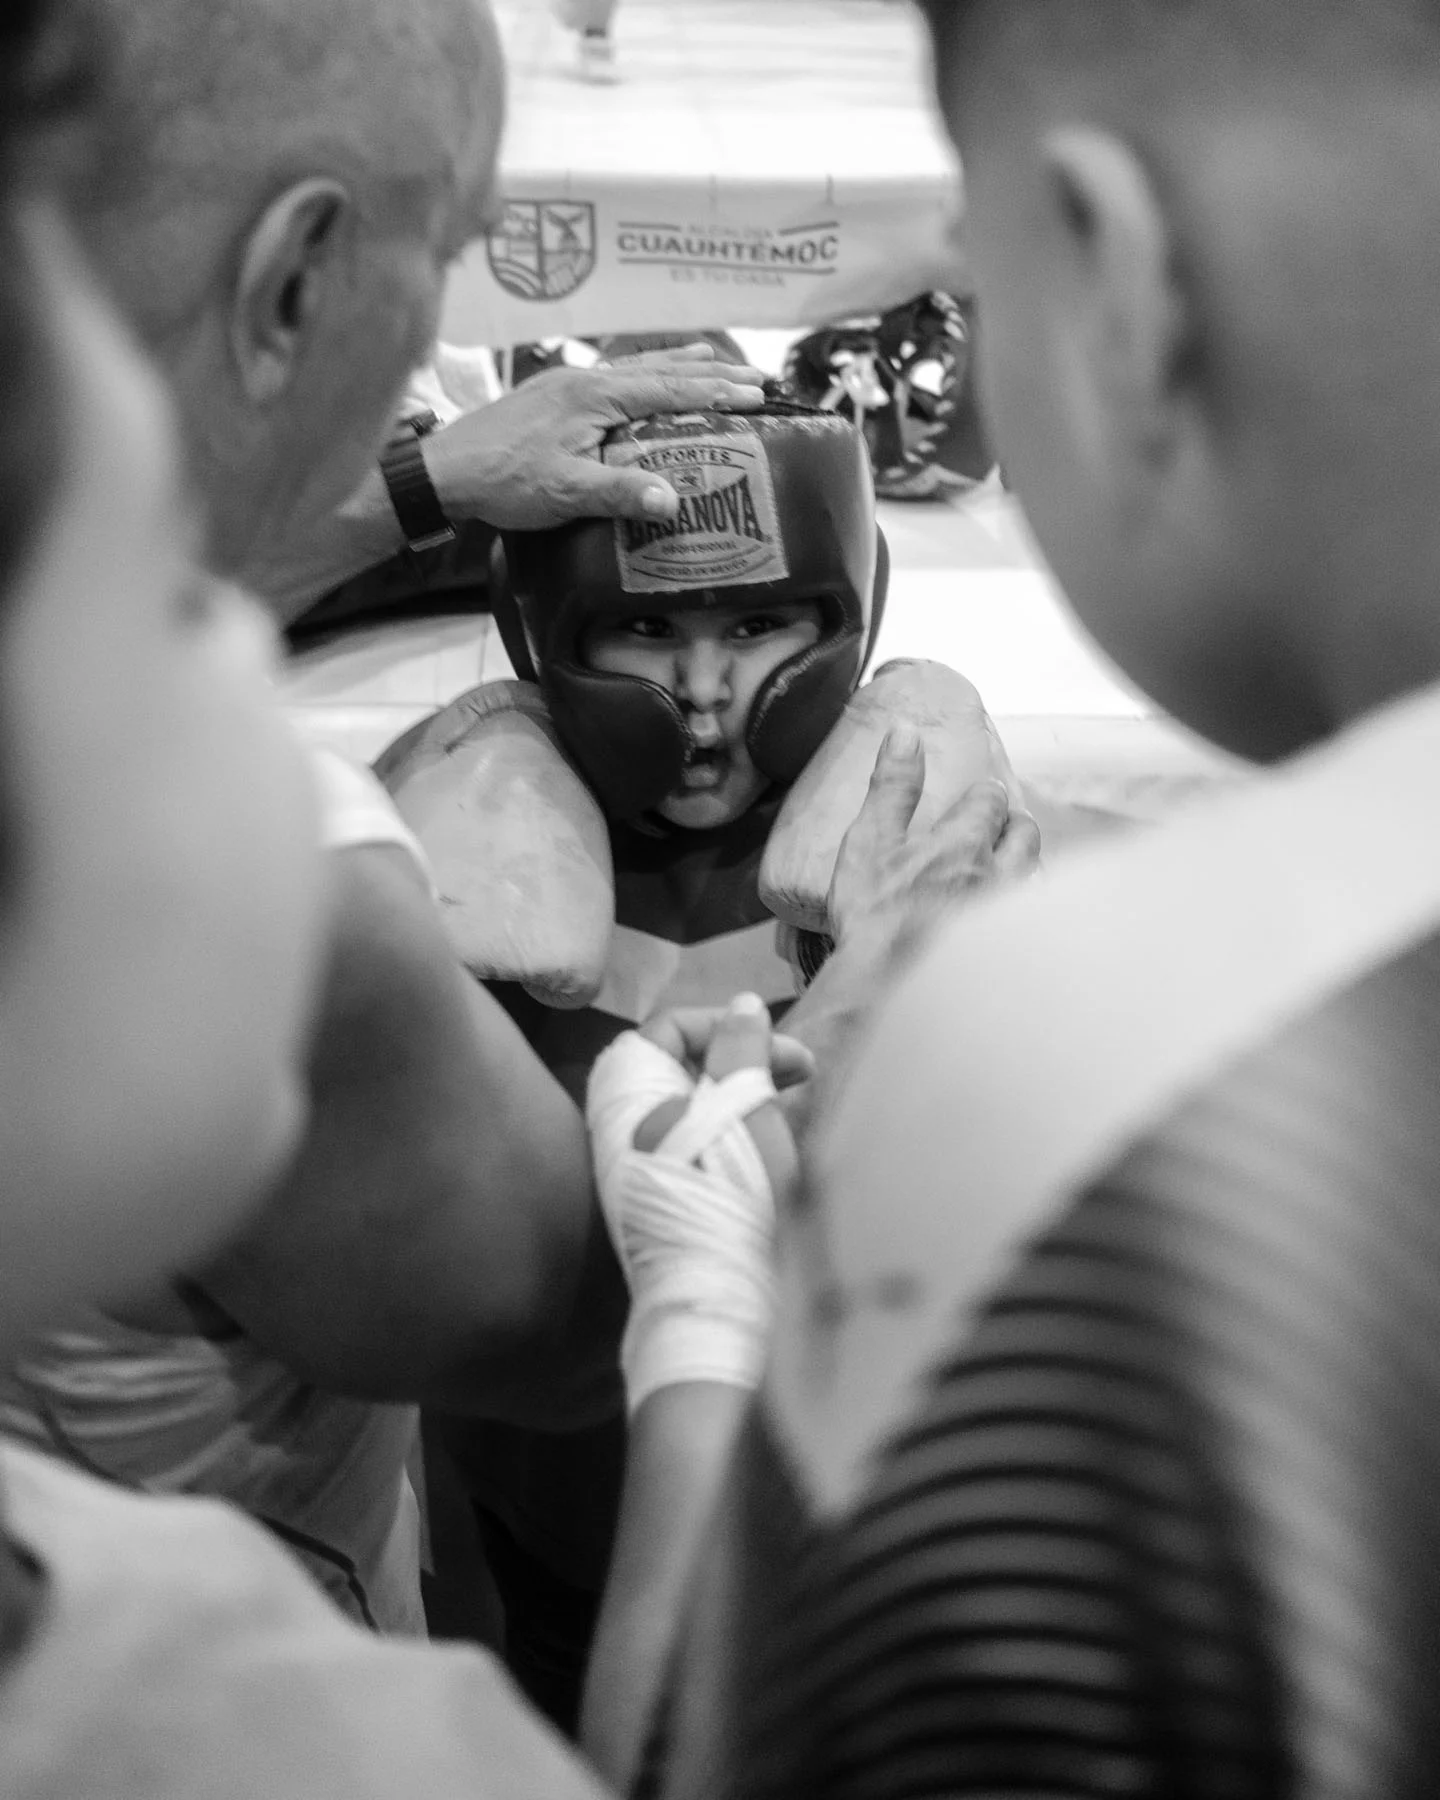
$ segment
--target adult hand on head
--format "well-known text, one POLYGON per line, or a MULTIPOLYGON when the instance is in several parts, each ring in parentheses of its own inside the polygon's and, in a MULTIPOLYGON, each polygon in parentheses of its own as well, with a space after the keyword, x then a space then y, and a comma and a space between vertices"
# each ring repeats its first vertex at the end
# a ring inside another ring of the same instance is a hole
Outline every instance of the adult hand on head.
POLYGON ((1028 875, 1038 866, 1041 835, 1030 813, 1013 809, 1003 783, 987 779, 970 787, 921 833, 910 827, 925 786, 925 755, 918 733, 904 726, 893 728, 881 745, 864 804, 842 841, 829 896, 828 913, 839 947, 856 940, 900 956, 913 950, 935 924, 976 892, 1028 875))
POLYGON ((423 440, 423 455, 440 499, 451 520, 475 518, 502 529, 540 529, 582 517, 671 518, 678 508, 678 497, 668 484, 642 470, 607 466, 599 460, 599 446, 612 427, 656 414, 719 410, 744 413, 762 405, 764 374, 756 368, 719 362, 713 346, 703 342, 672 350, 659 351, 588 369, 560 368, 541 372, 492 403, 467 414, 423 440))
POLYGON ((595 1064, 586 1102, 602 1211, 632 1294, 632 1311, 621 1353, 631 1412, 660 1388, 699 1381, 750 1388, 760 1377, 773 1307, 772 1248, 777 1205, 789 1195, 798 1167, 794 1141, 775 1101, 776 1087, 806 1080, 814 1066, 802 1046, 772 1035, 769 1015, 756 996, 744 994, 728 1008, 670 1012, 617 1039, 595 1064))

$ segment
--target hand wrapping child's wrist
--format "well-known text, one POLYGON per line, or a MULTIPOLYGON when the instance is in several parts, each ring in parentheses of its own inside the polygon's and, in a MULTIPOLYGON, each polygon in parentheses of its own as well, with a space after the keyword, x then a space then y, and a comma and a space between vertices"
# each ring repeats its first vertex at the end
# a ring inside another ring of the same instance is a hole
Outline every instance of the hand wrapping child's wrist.
POLYGON ((773 1310, 774 1203, 769 1176, 743 1120, 775 1096, 769 1069, 745 1068, 718 1081, 703 1075, 697 1082, 666 1052, 636 1032, 626 1032, 595 1063, 586 1107, 601 1205, 632 1294, 632 1312, 621 1349, 629 1411, 658 1389, 686 1381, 711 1381, 752 1389, 760 1380, 773 1310), (653 1152, 634 1149, 635 1131, 659 1103, 684 1096, 688 1107, 653 1152))

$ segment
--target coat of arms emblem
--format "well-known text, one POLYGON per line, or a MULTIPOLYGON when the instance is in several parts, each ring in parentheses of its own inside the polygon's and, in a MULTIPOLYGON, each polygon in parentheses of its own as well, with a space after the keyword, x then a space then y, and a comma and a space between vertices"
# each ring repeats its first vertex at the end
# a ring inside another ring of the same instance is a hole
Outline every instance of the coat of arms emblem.
POLYGON ((509 292, 528 301, 560 301, 577 290, 593 271, 596 257, 595 209, 593 203, 567 200, 517 200, 507 202, 501 224, 487 235, 488 264, 497 281, 509 292))

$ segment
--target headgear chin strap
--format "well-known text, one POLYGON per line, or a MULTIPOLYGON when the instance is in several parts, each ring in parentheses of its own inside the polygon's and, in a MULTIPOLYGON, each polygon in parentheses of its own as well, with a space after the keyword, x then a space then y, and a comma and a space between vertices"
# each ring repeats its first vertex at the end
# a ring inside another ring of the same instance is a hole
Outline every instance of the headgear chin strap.
POLYGON ((792 782, 836 723, 863 672, 883 606, 889 560, 875 522, 872 478, 863 438, 851 423, 789 403, 772 401, 756 415, 709 413, 646 420, 612 431, 602 451, 605 461, 641 467, 672 483, 681 496, 679 516, 671 522, 584 521, 542 532, 505 534, 505 571, 493 584, 496 621, 517 673, 538 680, 566 748, 612 818, 625 819, 654 808, 678 787, 693 744, 681 708, 666 690, 642 678, 587 669, 578 655, 583 629, 595 619, 641 616, 685 606, 813 600, 821 612, 821 638, 777 667, 758 692, 746 727, 747 748, 757 768, 778 785, 792 782))

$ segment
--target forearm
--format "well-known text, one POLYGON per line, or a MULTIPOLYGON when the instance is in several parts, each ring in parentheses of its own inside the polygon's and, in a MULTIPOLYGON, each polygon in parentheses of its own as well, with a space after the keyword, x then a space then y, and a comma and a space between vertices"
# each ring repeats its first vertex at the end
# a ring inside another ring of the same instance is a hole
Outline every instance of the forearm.
MULTIPOLYGON (((638 359, 631 369, 549 370, 485 404, 470 379, 468 394, 455 394, 465 411, 421 441, 421 453, 443 509, 453 522, 476 521, 507 529, 538 530, 577 517, 672 517, 678 501, 673 489, 646 471, 604 465, 598 453, 608 431, 627 420, 714 407, 744 412, 762 404, 762 372, 747 366, 716 365, 708 347, 691 346, 675 354, 638 359)), ((404 541, 378 469, 344 505, 297 543, 281 543, 243 571, 244 579, 287 624, 336 586, 399 551, 404 541)), ((453 365, 443 375, 447 392, 455 393, 453 365)))
POLYGON ((446 1183, 432 1211, 437 1221, 455 1221, 439 1233, 431 1264, 451 1260, 443 1286, 481 1319, 474 1335, 456 1329, 457 1355, 437 1358, 418 1398, 441 1409, 555 1430, 579 1429, 616 1414, 623 1402, 617 1350, 629 1311, 629 1293, 595 1194, 589 1141, 580 1111, 531 1051, 489 993, 466 974, 458 976, 475 1041, 490 1041, 506 1064, 511 1086, 502 1091, 489 1075, 490 1059, 484 1057, 476 1092, 490 1091, 499 1106, 514 1108, 517 1128, 501 1135, 485 1130, 478 1119, 461 1154, 433 1164, 446 1183), (481 1257, 490 1301, 482 1310, 468 1295, 478 1284, 481 1257), (473 1221, 494 1221, 477 1235, 473 1221), (508 1260, 509 1279, 495 1279, 508 1260), (502 1021, 507 1039, 494 1043, 502 1021))
POLYGON ((574 1427, 615 1410, 619 1395, 615 1353, 626 1310, 624 1288, 595 1199, 584 1120, 491 996, 465 975, 448 946, 432 904, 399 852, 349 851, 336 856, 338 925, 310 1059, 311 1116, 305 1141, 281 1188, 239 1241, 198 1279, 255 1342, 316 1385, 380 1400, 424 1400, 535 1425, 574 1427))
POLYGON ((365 1163, 366 1139, 356 1139, 351 1155, 309 1159, 275 1201, 311 1213, 353 1204, 357 1217, 342 1255, 327 1269, 323 1243, 303 1278, 294 1278, 294 1244, 266 1243, 262 1232, 197 1275, 197 1284, 260 1346, 303 1378, 330 1391, 382 1403, 414 1403, 546 1430, 576 1430, 614 1415, 622 1403, 617 1347, 626 1309, 624 1285, 602 1227, 576 1195, 576 1231, 559 1232, 550 1206, 547 1242, 531 1250, 529 1269, 499 1246, 488 1260, 474 1251, 466 1228, 446 1222, 483 1212, 492 1200, 482 1180, 450 1180, 420 1166, 393 1179, 365 1163), (383 1228, 368 1233, 366 1219, 395 1212, 397 1191, 417 1225, 407 1241, 397 1244, 383 1228))
POLYGON ((562 1245, 552 1240, 547 1259, 549 1274, 539 1273, 531 1290, 537 1296, 496 1332, 492 1325, 469 1337, 459 1331, 448 1355, 443 1347, 417 1375, 414 1397, 422 1403, 456 1415, 482 1417, 547 1431, 567 1432, 589 1427, 617 1414, 624 1404, 618 1349, 629 1308, 629 1294, 597 1206, 587 1191, 584 1215, 562 1245))
POLYGON ((741 1388, 713 1383, 686 1383, 659 1389, 643 1402, 632 1419, 618 1535, 587 1676, 580 1730, 582 1747, 605 1779, 621 1794, 631 1785, 660 1695, 686 1596, 728 1468, 750 1395, 741 1388))

